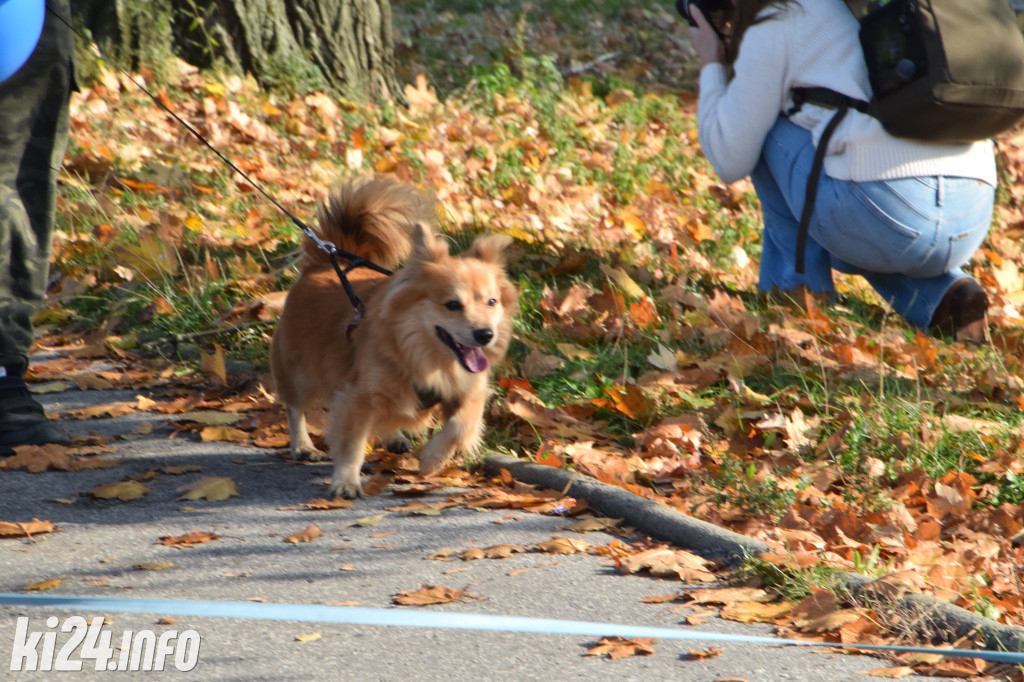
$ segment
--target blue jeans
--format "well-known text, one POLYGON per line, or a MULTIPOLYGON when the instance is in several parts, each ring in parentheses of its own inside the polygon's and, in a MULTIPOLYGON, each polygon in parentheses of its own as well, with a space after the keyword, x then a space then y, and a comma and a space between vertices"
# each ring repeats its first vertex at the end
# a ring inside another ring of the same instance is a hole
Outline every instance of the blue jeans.
POLYGON ((802 284, 814 292, 833 292, 832 270, 863 276, 894 310, 917 326, 926 327, 951 284, 967 275, 961 269, 983 242, 989 228, 994 206, 994 188, 978 180, 953 177, 914 177, 883 181, 859 182, 836 180, 821 173, 805 254, 805 274, 795 273, 795 257, 798 226, 815 149, 810 132, 782 117, 768 134, 759 163, 751 176, 765 219, 759 282, 761 290, 790 290, 802 284))

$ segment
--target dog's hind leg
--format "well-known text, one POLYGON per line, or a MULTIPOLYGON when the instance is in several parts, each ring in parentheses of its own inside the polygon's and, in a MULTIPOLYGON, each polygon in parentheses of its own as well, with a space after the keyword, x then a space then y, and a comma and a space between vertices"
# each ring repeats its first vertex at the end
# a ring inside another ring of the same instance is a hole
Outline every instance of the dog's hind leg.
POLYGON ((291 455, 297 459, 305 459, 318 460, 324 458, 324 453, 315 446, 310 438, 304 409, 288 406, 288 421, 291 455))

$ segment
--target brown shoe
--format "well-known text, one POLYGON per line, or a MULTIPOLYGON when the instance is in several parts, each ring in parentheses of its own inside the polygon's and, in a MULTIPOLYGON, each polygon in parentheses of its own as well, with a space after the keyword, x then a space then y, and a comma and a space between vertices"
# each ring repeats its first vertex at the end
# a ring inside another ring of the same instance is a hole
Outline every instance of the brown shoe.
POLYGON ((982 345, 989 341, 987 314, 989 302, 986 293, 976 280, 968 277, 959 279, 949 288, 936 310, 929 325, 929 331, 937 337, 951 337, 955 340, 982 345))

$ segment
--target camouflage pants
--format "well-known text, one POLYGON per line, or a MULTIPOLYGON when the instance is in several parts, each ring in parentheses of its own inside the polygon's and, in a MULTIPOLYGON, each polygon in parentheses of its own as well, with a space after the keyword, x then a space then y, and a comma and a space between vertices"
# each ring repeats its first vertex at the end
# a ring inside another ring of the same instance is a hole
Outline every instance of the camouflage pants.
MULTIPOLYGON (((56 178, 63 160, 68 138, 68 102, 72 81, 73 40, 70 29, 48 11, 39 44, 21 69, 0 85, 0 363, 11 373, 24 372, 33 334, 31 319, 45 297, 55 212, 56 178)), ((70 0, 47 0, 47 6, 70 21, 70 0)))

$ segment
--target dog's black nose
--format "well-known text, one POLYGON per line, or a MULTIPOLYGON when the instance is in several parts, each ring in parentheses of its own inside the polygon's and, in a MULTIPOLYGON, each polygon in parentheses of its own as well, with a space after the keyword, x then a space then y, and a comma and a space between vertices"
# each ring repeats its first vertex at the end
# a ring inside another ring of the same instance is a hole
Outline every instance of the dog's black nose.
POLYGON ((482 346, 487 345, 494 337, 494 333, 492 329, 488 328, 480 328, 473 331, 473 337, 478 344, 482 346))

